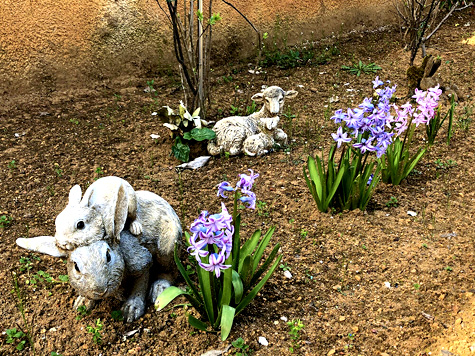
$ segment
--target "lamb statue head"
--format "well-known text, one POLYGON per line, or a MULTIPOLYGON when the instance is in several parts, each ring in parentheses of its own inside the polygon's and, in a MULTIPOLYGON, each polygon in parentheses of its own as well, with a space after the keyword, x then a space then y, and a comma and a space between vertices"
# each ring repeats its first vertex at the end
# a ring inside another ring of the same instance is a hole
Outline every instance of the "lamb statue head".
POLYGON ((276 127, 280 119, 278 116, 282 109, 286 98, 291 99, 299 94, 294 90, 286 91, 277 86, 270 86, 260 93, 253 95, 251 99, 257 102, 263 102, 264 104, 260 110, 248 116, 234 116, 223 119, 217 122, 213 129, 216 134, 216 138, 208 143, 208 152, 212 155, 216 155, 223 154, 227 152, 231 155, 237 155, 243 152, 248 155, 253 156, 259 156, 266 153, 276 144, 281 145, 287 143, 287 136, 283 130, 276 127))
POLYGON ((292 99, 299 93, 293 90, 285 91, 281 88, 277 86, 270 86, 261 93, 254 94, 251 99, 257 102, 263 102, 264 105, 259 112, 259 118, 269 117, 269 118, 277 116, 281 112, 283 108, 285 98, 292 99))

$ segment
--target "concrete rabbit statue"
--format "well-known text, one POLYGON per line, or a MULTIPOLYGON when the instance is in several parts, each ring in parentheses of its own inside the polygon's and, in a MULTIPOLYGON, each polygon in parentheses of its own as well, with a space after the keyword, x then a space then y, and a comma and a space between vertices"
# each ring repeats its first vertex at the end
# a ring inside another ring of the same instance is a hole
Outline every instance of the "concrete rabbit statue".
POLYGON ((128 225, 120 234, 120 241, 95 240, 86 245, 79 246, 71 251, 56 247, 56 239, 52 236, 41 236, 33 238, 19 238, 16 242, 20 247, 57 257, 67 257, 67 266, 70 283, 80 294, 74 304, 74 309, 84 304, 89 310, 93 307, 96 301, 111 296, 118 296, 119 287, 123 286, 126 300, 122 308, 124 320, 131 322, 143 315, 145 311, 147 294, 153 302, 159 294, 173 282, 177 274, 176 267, 173 259, 174 247, 181 239, 182 231, 179 219, 172 207, 162 198, 151 192, 138 190, 135 194, 136 200, 136 222, 141 225, 142 231, 137 237, 130 233, 128 225))
POLYGON ((123 179, 113 176, 100 178, 90 185, 81 200, 81 189, 79 184, 70 189, 68 206, 57 216, 55 223, 56 227, 55 242, 58 248, 65 250, 72 250, 77 247, 87 245, 95 241, 104 240, 117 243, 120 239, 120 233, 124 228, 126 221, 130 221, 129 232, 135 235, 139 235, 142 229, 140 223, 135 219, 137 206, 135 191, 129 183, 123 179))

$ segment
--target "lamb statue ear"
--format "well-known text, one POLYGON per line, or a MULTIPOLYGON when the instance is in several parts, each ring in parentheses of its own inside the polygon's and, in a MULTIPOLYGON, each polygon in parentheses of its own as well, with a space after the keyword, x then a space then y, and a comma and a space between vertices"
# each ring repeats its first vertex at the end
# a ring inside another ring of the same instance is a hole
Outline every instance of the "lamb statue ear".
POLYGON ((78 185, 74 185, 70 190, 69 194, 69 198, 68 205, 77 205, 80 203, 82 194, 81 187, 78 185))
POLYGON ((255 101, 256 102, 262 102, 263 100, 263 93, 256 93, 258 94, 254 94, 251 98, 251 100, 255 101))
POLYGON ((105 209, 103 213, 103 217, 104 225, 107 235, 108 236, 113 236, 115 241, 120 241, 120 232, 124 229, 128 213, 128 194, 126 189, 123 184, 119 184, 117 192, 114 197, 112 197, 110 204, 108 207, 110 210, 105 209))
POLYGON ((298 94, 298 92, 294 90, 290 90, 285 92, 285 98, 287 99, 291 99, 295 98, 298 94))
POLYGON ((64 252, 62 252, 55 246, 55 238, 52 236, 40 236, 32 238, 19 238, 16 240, 16 244, 21 247, 28 250, 45 254, 50 255, 54 257, 65 257, 68 255, 64 252))

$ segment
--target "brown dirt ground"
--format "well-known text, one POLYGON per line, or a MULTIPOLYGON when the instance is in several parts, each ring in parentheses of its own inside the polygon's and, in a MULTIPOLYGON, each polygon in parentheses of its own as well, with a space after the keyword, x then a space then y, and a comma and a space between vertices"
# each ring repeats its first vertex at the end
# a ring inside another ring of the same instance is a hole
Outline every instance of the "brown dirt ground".
POLYGON ((157 104, 143 91, 147 78, 126 78, 113 82, 98 83, 93 88, 52 93, 48 96, 3 97, 0 109, 0 177, 2 184, 0 215, 12 216, 13 222, 0 230, 0 327, 1 333, 0 355, 31 354, 31 349, 19 352, 6 342, 4 330, 23 325, 13 293, 11 272, 16 272, 23 295, 27 320, 34 325, 34 341, 38 355, 50 355, 54 351, 62 355, 198 355, 212 349, 222 349, 240 336, 257 355, 288 355, 291 342, 288 326, 280 318, 301 319, 305 325, 295 355, 440 355, 443 349, 458 355, 467 355, 475 348, 474 239, 472 220, 474 216, 475 146, 472 125, 463 130, 464 108, 474 107, 473 93, 475 52, 473 45, 461 42, 474 35, 475 17, 469 12, 457 14, 443 27, 431 44, 430 52, 443 58, 442 76, 458 85, 464 99, 457 108, 454 137, 449 146, 440 140, 416 167, 417 171, 400 186, 380 185, 367 212, 355 211, 332 215, 318 212, 302 177, 302 167, 307 156, 329 146, 334 125, 324 117, 330 97, 339 96, 332 109, 354 105, 370 92, 373 75, 353 76, 339 69, 354 59, 381 65, 380 77, 398 84, 400 96, 405 94, 405 73, 409 55, 400 48, 397 32, 369 32, 329 39, 329 43, 337 41, 341 52, 326 65, 285 70, 266 68, 267 74, 253 75, 247 73, 247 64, 234 63, 214 70, 212 116, 227 115, 232 104, 244 107, 263 84, 299 90, 299 97, 285 106, 297 117, 292 121, 283 119, 284 128, 292 138, 290 152, 277 151, 260 158, 245 157, 213 158, 204 169, 182 172, 182 185, 174 168, 179 163, 169 155, 171 143, 167 130, 150 114, 159 105, 177 106, 180 97, 174 76, 156 78, 157 104), (202 209, 218 211, 220 202, 216 197, 215 185, 225 179, 233 181, 250 167, 260 174, 254 189, 258 200, 267 203, 261 210, 244 213, 243 237, 258 228, 278 227, 273 240, 282 244, 283 263, 291 269, 292 279, 286 279, 279 268, 260 294, 237 319, 227 342, 221 342, 218 336, 194 331, 187 323, 183 307, 158 313, 150 307, 144 317, 131 324, 112 320, 111 311, 120 309, 120 300, 106 299, 88 315, 78 320, 72 305, 77 293, 66 283, 25 283, 40 270, 56 278, 67 273, 64 261, 46 256, 34 261, 30 272, 20 271, 20 257, 32 257, 14 244, 17 237, 54 234, 54 218, 65 206, 69 189, 78 182, 84 188, 100 175, 116 175, 127 179, 135 189, 151 190, 165 198, 176 209, 186 229, 202 209), (102 345, 96 345, 85 328, 99 318, 104 322, 102 345), (267 338, 269 346, 261 346, 256 339, 261 335, 267 338), (397 199, 398 207, 385 206, 392 196, 397 199), (123 335, 132 330, 139 331, 126 339, 123 335), (149 137, 152 133, 161 135, 156 142, 149 137), (418 212, 414 218, 408 215, 407 210, 418 212))

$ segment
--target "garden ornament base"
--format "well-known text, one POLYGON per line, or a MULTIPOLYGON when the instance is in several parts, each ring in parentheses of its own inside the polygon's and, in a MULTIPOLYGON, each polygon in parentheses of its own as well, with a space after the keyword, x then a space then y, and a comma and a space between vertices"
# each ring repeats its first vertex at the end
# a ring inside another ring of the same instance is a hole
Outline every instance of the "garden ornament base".
POLYGON ((256 102, 265 102, 260 111, 254 113, 248 116, 234 116, 223 119, 217 122, 213 129, 216 134, 216 138, 210 141, 208 145, 208 152, 212 155, 218 155, 222 154, 237 155, 244 153, 251 156, 260 156, 267 153, 275 144, 282 145, 287 143, 287 134, 281 129, 277 128, 280 119, 278 115, 282 110, 284 103, 284 99, 292 99, 298 94, 295 90, 286 91, 276 86, 270 86, 261 93, 256 94, 250 98, 256 102))
POLYGON ((66 257, 68 274, 70 283, 80 294, 73 305, 75 309, 83 305, 88 309, 92 308, 98 300, 111 296, 119 297, 119 287, 123 287, 126 300, 122 308, 124 321, 131 322, 144 315, 147 295, 153 302, 161 292, 172 284, 177 274, 176 266, 173 259, 175 244, 181 240, 182 230, 179 219, 172 207, 162 198, 150 191, 134 191, 126 181, 117 177, 104 177, 93 183, 86 191, 81 201, 81 188, 77 185, 70 190, 68 206, 56 218, 56 235, 16 239, 17 245, 28 250, 42 253, 57 257, 66 257), (156 275, 151 276, 151 271, 157 271, 156 275))

